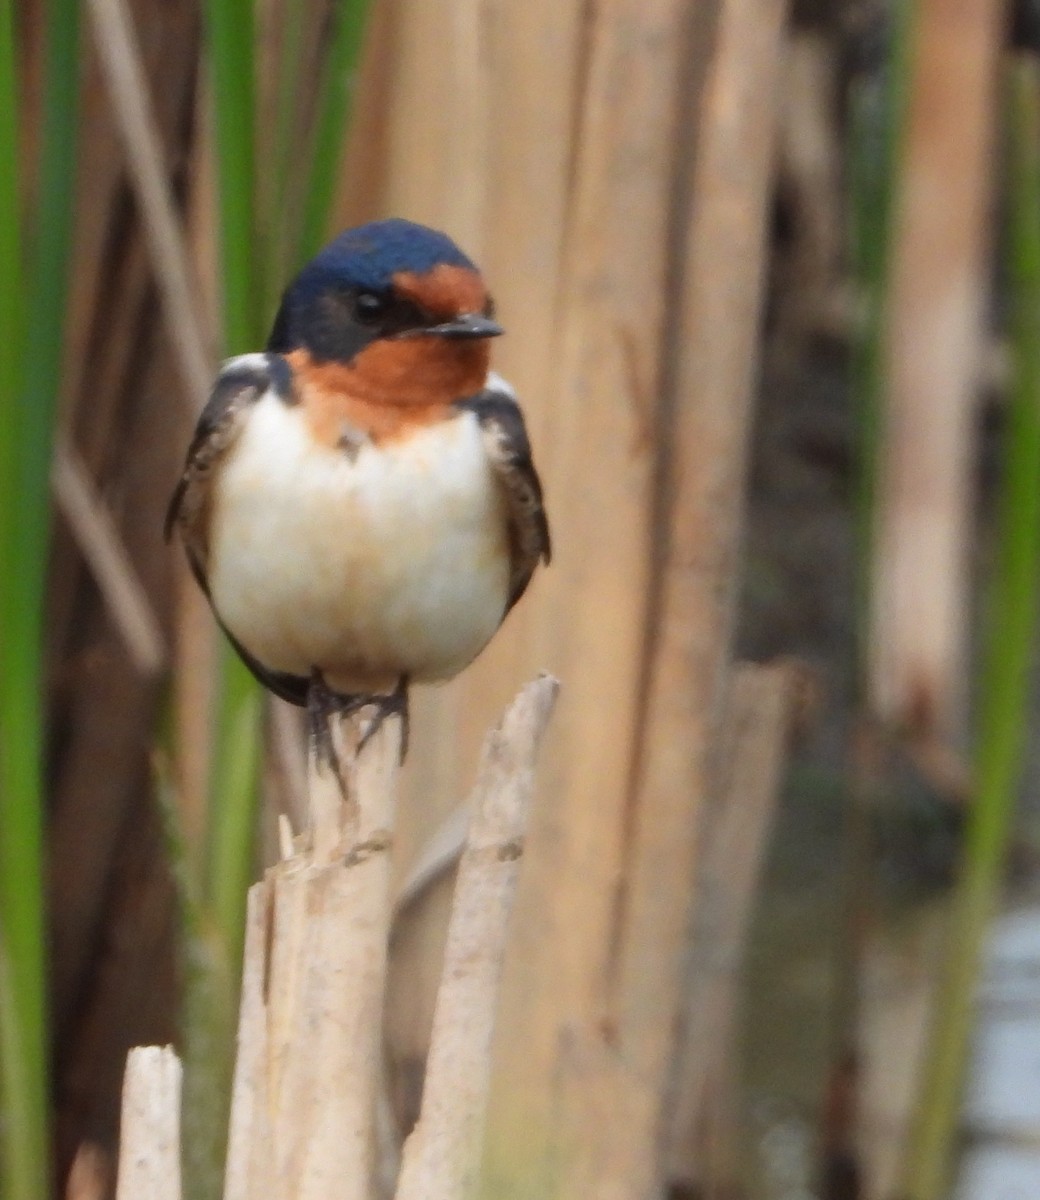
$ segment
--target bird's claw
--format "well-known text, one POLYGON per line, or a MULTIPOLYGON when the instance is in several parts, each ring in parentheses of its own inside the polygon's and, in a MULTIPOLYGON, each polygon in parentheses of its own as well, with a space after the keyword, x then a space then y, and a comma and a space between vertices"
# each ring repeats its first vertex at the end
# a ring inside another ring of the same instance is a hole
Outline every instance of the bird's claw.
POLYGON ((407 676, 402 676, 394 690, 388 694, 348 694, 338 693, 329 688, 321 672, 314 668, 308 693, 308 719, 310 735, 318 764, 329 764, 342 781, 342 775, 339 758, 334 742, 331 721, 333 715, 342 718, 353 715, 369 707, 374 708, 374 713, 358 744, 357 754, 363 749, 389 716, 396 715, 402 719, 400 759, 402 764, 407 753, 410 727, 407 676))
POLYGON ((385 695, 375 695, 366 697, 366 701, 374 707, 375 711, 358 745, 358 754, 363 749, 389 716, 396 715, 400 717, 402 726, 399 762, 403 764, 408 749, 410 728, 410 720, 407 676, 402 676, 393 692, 385 695))

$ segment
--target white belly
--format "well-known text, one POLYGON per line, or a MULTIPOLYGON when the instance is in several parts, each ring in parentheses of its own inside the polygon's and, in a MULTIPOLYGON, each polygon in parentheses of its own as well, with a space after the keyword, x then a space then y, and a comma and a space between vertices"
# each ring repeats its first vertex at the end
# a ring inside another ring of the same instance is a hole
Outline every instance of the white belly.
POLYGON ((208 574, 213 605, 230 632, 266 667, 305 676, 318 666, 331 686, 343 692, 390 689, 402 673, 421 680, 450 678, 478 654, 500 624, 506 606, 509 560, 504 504, 484 451, 479 425, 471 412, 424 429, 401 442, 362 446, 353 460, 345 451, 317 446, 308 435, 301 410, 268 395, 257 402, 214 484, 208 574))

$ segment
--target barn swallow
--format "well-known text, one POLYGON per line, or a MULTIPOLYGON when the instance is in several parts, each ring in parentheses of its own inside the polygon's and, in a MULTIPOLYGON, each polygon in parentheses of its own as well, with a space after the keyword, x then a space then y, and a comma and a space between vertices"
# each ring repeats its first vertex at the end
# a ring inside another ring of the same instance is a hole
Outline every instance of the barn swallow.
POLYGON ((407 745, 408 685, 452 679, 479 654, 524 592, 539 561, 550 559, 550 533, 523 417, 512 388, 490 369, 490 340, 503 332, 480 271, 445 234, 395 218, 343 232, 305 267, 285 291, 265 351, 232 358, 223 365, 190 443, 185 468, 168 507, 166 537, 179 528, 192 570, 233 646, 257 679, 275 694, 310 711, 312 735, 329 750, 328 716, 375 706, 366 737, 393 711, 402 715, 407 745))

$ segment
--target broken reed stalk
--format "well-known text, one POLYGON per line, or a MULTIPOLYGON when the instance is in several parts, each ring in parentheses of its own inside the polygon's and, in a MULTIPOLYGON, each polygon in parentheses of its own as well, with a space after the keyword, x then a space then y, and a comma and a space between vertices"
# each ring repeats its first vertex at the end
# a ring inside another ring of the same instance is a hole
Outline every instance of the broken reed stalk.
POLYGON ((507 932, 534 786, 534 760, 558 691, 558 682, 545 674, 526 687, 486 739, 472 803, 471 825, 458 873, 435 1014, 419 1121, 406 1143, 396 1200, 462 1200, 470 1195, 480 1164, 491 1071, 491 1046, 507 932))
MULTIPOLYGON (((293 839, 285 829, 284 859, 250 890, 236 1070, 224 1200, 369 1200, 375 1194, 376 1094, 382 1068, 382 1009, 391 908, 390 847, 398 782, 399 724, 390 720, 358 757, 345 755, 345 799, 335 774, 310 762, 311 829, 293 839)), ((509 913, 533 785, 534 760, 557 690, 556 681, 545 675, 526 687, 488 739, 474 796, 475 813, 461 867, 440 991, 421 1120, 408 1146, 399 1199, 461 1200, 478 1169, 490 1072, 490 1044, 509 913)))
POLYGON ((311 829, 286 845, 289 855, 250 890, 238 1062, 235 1075, 225 1197, 230 1200, 268 1196, 296 1200, 369 1200, 374 1166, 374 1110, 381 1059, 381 1020, 390 916, 390 849, 396 799, 401 730, 398 721, 388 721, 359 755, 350 759, 344 773, 345 802, 335 773, 310 761, 311 829))
POLYGON ((121 1122, 121 1136, 116 1200, 181 1200, 180 1133, 180 1113, 182 1070, 181 1063, 172 1047, 147 1046, 132 1049, 128 1056, 124 1081, 121 1122))

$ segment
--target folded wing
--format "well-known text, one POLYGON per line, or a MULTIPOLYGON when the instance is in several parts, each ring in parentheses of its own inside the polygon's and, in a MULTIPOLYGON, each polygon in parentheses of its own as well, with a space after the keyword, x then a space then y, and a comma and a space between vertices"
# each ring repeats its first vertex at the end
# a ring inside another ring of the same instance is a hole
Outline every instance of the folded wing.
POLYGON ((551 542, 540 480, 532 460, 531 449, 522 413, 515 396, 504 380, 492 374, 487 388, 476 396, 458 402, 458 407, 473 411, 480 425, 487 453, 507 500, 511 559, 508 611, 522 596, 539 561, 550 562, 551 542))

